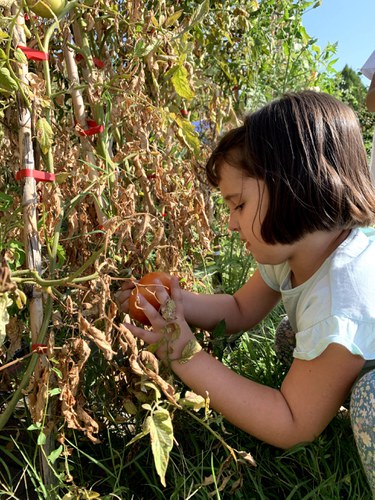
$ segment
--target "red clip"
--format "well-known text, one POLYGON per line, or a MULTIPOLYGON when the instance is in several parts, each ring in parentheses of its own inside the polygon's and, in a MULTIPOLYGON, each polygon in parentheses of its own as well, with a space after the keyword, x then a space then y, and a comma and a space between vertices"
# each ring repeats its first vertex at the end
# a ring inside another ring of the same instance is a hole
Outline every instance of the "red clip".
POLYGON ((28 59, 36 61, 41 61, 48 60, 49 58, 49 54, 38 50, 27 48, 29 47, 18 45, 17 48, 23 51, 27 58, 28 59))
POLYGON ((84 136, 91 136, 100 133, 104 131, 104 125, 98 125, 96 121, 95 120, 87 119, 87 124, 89 128, 85 130, 80 130, 78 131, 79 135, 84 136))
MULTIPOLYGON (((93 57, 93 62, 96 67, 102 69, 104 68, 105 64, 103 61, 96 57, 93 57)), ((84 56, 80 53, 78 53, 75 58, 77 63, 82 62, 80 61, 84 60, 84 56)))
POLYGON ((32 344, 31 348, 32 352, 37 352, 38 354, 42 354, 47 352, 47 350, 48 346, 45 344, 32 344))
POLYGON ((93 61, 96 67, 102 69, 104 68, 105 64, 103 61, 98 58, 94 57, 93 56, 93 61))
POLYGON ((47 182, 51 182, 55 181, 55 174, 42 171, 33 169, 20 169, 16 174, 16 180, 20 180, 23 178, 27 177, 31 177, 35 179, 37 181, 47 182))

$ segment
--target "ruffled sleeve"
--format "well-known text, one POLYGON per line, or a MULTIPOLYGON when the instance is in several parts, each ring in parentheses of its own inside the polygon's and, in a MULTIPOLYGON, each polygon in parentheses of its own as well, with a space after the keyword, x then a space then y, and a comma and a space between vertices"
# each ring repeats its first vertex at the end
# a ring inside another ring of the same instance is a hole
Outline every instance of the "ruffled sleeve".
POLYGON ((258 264, 258 268, 261 275, 263 279, 268 286, 274 290, 279 291, 281 290, 281 286, 290 273, 290 268, 287 263, 283 263, 278 265, 272 266, 274 265, 268 265, 258 264))
POLYGON ((373 358, 375 347, 375 326, 373 322, 355 321, 344 317, 332 316, 323 320, 309 328, 296 334, 296 346, 293 354, 295 358, 306 360, 310 360, 315 358, 321 354, 330 344, 335 343, 339 344, 345 347, 352 353, 360 356, 367 360, 373 358))

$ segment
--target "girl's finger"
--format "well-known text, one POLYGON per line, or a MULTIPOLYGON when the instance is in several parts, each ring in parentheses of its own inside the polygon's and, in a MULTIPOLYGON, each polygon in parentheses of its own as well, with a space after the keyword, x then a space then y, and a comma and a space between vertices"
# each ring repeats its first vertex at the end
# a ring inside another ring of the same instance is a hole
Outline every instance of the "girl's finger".
POLYGON ((121 286, 121 290, 125 291, 126 290, 130 290, 134 288, 136 286, 137 280, 134 280, 130 279, 125 281, 124 281, 121 286))
POLYGON ((170 297, 167 291, 165 285, 158 279, 154 281, 153 287, 156 299, 160 306, 166 302, 170 297))
POLYGON ((175 276, 171 278, 171 297, 174 301, 176 306, 176 314, 177 318, 185 319, 184 318, 183 301, 181 287, 180 289, 179 283, 179 279, 175 276))
POLYGON ((120 310, 123 311, 127 312, 129 308, 129 297, 130 293, 128 294, 120 290, 121 291, 116 292, 114 296, 115 301, 120 310))
POLYGON ((158 310, 151 304, 139 293, 137 296, 137 306, 142 309, 143 312, 150 322, 152 327, 156 330, 159 330, 164 327, 166 323, 160 314, 158 310))
POLYGON ((158 342, 160 338, 160 335, 154 332, 149 330, 145 330, 130 323, 125 323, 124 321, 123 325, 128 329, 129 329, 132 334, 138 338, 139 338, 148 344, 152 344, 158 342))

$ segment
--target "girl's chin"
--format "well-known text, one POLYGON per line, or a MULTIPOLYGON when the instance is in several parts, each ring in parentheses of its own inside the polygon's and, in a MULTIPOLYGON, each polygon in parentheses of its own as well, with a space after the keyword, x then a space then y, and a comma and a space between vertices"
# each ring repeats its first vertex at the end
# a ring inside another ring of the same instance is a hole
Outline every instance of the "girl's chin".
POLYGON ((256 259, 251 249, 251 245, 248 243, 246 243, 245 246, 246 254, 251 255, 256 261, 256 259))

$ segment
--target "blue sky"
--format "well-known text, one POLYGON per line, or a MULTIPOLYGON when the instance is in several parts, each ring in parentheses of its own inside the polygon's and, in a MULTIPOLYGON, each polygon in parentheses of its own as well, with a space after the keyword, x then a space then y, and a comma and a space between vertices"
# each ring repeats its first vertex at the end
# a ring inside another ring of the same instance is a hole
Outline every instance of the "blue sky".
MULTIPOLYGON (((339 59, 335 66, 337 70, 340 70, 347 64, 358 72, 363 64, 375 49, 375 0, 323 0, 320 6, 305 13, 303 23, 307 31, 310 36, 318 39, 317 44, 322 48, 329 42, 331 43, 338 42, 336 56, 339 59)), ((369 84, 369 79, 363 78, 365 85, 369 84)))

